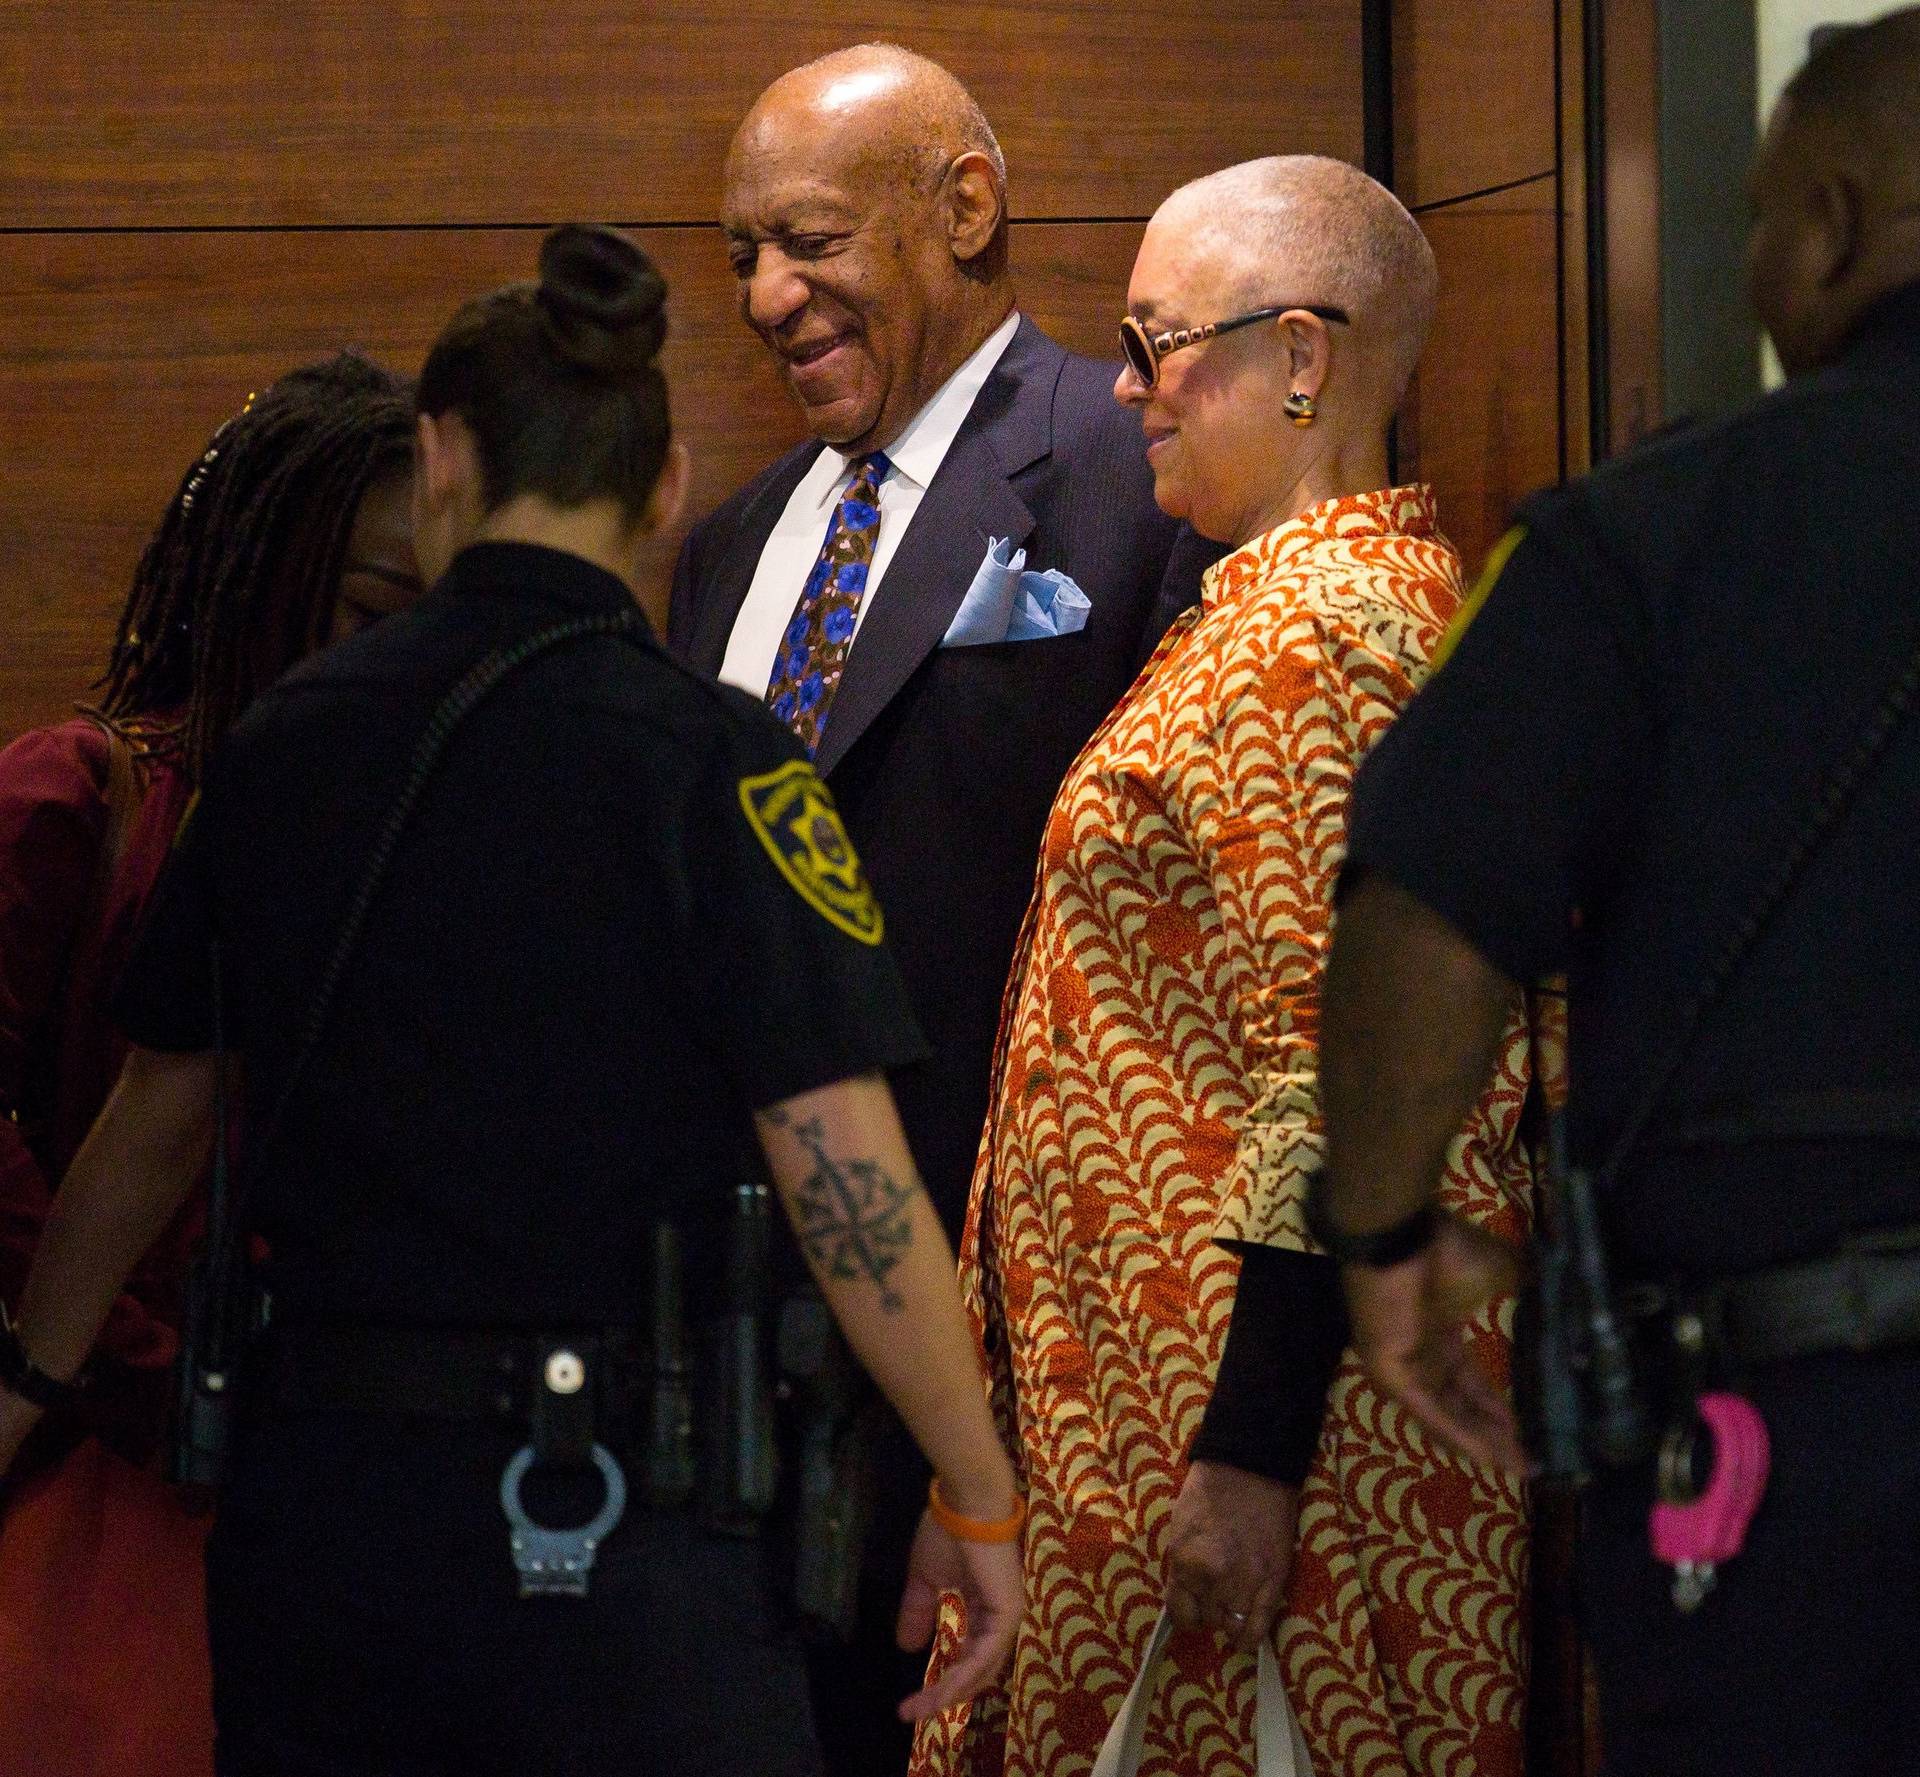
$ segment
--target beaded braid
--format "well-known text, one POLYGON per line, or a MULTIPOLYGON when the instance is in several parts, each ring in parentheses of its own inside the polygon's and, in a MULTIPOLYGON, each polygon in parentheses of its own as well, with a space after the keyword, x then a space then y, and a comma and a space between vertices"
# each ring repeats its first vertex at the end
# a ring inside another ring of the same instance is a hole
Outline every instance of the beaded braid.
POLYGON ((328 637, 351 529, 364 493, 408 461, 413 424, 410 384, 357 354, 345 353, 285 375, 216 432, 205 453, 182 480, 138 566, 103 681, 103 712, 122 724, 179 712, 172 726, 150 732, 149 745, 177 756, 190 779, 198 781, 209 755, 255 695, 328 637))

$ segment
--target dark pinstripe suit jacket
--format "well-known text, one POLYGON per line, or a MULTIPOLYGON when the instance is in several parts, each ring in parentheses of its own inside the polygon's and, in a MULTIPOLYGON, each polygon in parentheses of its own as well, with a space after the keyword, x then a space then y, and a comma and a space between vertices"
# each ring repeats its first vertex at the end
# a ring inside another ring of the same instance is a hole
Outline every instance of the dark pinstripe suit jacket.
MULTIPOLYGON (((900 543, 848 659, 817 755, 886 911, 888 933, 934 1055, 893 1079, 908 1137, 942 1218, 957 1231, 984 1117, 1000 999, 1053 795, 1076 753, 1127 686, 1169 621, 1198 597, 1199 574, 1217 552, 1156 508, 1137 421, 1112 400, 1113 367, 1068 354, 1025 318, 971 410, 900 543), (992 538, 1011 537, 1032 569, 1065 571, 1092 600, 1087 627, 1067 638, 947 649, 938 646, 992 538)), ((823 447, 811 442, 787 454, 693 530, 676 574, 668 641, 696 670, 716 674, 766 540, 795 487, 823 447)))

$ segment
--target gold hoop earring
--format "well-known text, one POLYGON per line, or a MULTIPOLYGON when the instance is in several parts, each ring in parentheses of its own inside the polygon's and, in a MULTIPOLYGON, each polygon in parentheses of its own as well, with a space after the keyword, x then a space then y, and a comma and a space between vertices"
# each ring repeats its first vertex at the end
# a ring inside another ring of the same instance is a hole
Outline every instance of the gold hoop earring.
POLYGON ((1296 427, 1307 427, 1313 424, 1317 416, 1316 402, 1311 395, 1298 391, 1293 391, 1283 400, 1283 411, 1296 427))

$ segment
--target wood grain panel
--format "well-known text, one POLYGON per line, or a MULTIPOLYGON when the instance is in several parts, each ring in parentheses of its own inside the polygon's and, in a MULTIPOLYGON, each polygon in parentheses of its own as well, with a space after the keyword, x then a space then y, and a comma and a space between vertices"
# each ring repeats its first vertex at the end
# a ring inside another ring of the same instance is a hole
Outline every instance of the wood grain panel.
POLYGON ((1396 191, 1410 207, 1442 202, 1553 171, 1556 165, 1555 0, 1397 0, 1393 7, 1393 156, 1396 191))
POLYGON ((548 12, 481 0, 411 0, 407 5, 235 5, 223 0, 16 0, 0 8, 0 227, 554 222, 581 215, 686 223, 714 215, 723 149, 750 99, 779 72, 828 49, 883 36, 935 56, 972 85, 1007 149, 1016 215, 1067 218, 1145 216, 1175 184, 1226 163, 1283 148, 1361 155, 1360 0, 1060 0, 922 0, 913 10, 832 0, 737 0, 727 6, 584 0, 548 12))
POLYGON ((1517 189, 1421 216, 1439 263, 1440 289, 1435 325, 1400 428, 1402 474, 1433 482, 1438 490, 1441 526, 1460 548, 1471 578, 1525 496, 1558 480, 1560 424, 1557 267, 1558 241, 1555 182, 1550 175, 1517 189))
MULTIPOLYGON (((540 236, 531 230, 437 232, 0 237, 0 435, 7 439, 7 474, 0 478, 0 741, 62 713, 99 669, 131 571, 151 525, 209 432, 258 386, 294 363, 350 345, 412 370, 458 300, 528 271, 540 236)), ((677 425, 696 457, 693 512, 704 512, 803 433, 758 344, 738 320, 719 238, 709 229, 659 229, 644 236, 673 289, 668 363, 677 425)), ((1140 224, 1021 225, 1013 252, 1025 307, 1062 342, 1108 356, 1140 224)), ((663 539, 650 564, 655 586, 664 593, 678 538, 663 539)))

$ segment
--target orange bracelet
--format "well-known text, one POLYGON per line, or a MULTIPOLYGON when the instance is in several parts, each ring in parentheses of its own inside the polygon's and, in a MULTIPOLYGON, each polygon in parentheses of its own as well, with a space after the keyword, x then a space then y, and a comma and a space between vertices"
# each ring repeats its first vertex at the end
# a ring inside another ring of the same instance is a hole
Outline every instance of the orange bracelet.
POLYGON ((929 1486, 929 1511, 935 1522, 957 1540, 983 1544, 1004 1544, 1016 1541, 1025 1523, 1026 1505, 1024 1499, 1016 1495, 1012 1511, 1004 1518, 989 1520, 972 1518, 959 1513, 942 1498, 937 1475, 929 1486))

